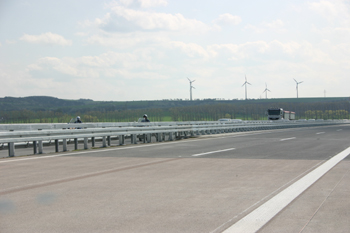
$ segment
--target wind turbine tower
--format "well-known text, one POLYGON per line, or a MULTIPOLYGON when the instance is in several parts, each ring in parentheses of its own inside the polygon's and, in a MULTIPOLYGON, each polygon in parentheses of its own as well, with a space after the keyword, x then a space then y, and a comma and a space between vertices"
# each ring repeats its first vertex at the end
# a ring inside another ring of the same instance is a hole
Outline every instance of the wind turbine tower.
POLYGON ((298 82, 293 78, 296 83, 297 99, 298 97, 298 86, 300 83, 304 83, 302 82, 304 81, 298 82))
POLYGON ((242 87, 245 86, 245 100, 247 100, 247 84, 251 85, 248 81, 247 83, 247 79, 245 75, 245 81, 243 85, 242 86, 242 87))
POLYGON ((264 91, 263 90, 263 94, 265 91, 266 98, 267 100, 267 91, 272 92, 267 88, 267 84, 265 82, 266 86, 266 87, 264 91))
POLYGON ((192 83, 196 80, 191 81, 188 77, 187 79, 189 80, 190 84, 190 99, 192 102, 192 89, 194 89, 196 88, 192 86, 192 83))

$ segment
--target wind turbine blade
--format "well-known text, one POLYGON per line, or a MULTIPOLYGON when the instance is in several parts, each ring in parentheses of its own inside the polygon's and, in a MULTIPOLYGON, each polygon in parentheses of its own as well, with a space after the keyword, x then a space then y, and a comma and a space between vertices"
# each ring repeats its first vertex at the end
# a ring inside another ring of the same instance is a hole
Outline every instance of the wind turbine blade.
POLYGON ((250 84, 248 81, 247 84, 251 85, 253 84, 250 84))
POLYGON ((298 82, 293 78, 296 83, 298 83, 298 82))
POLYGON ((303 83, 303 81, 302 81, 297 84, 303 83))

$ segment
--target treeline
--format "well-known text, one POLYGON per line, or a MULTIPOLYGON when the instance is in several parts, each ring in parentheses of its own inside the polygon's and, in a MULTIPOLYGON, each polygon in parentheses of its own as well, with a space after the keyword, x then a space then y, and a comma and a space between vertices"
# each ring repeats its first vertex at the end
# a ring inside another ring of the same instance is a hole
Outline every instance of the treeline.
POLYGON ((119 110, 89 110, 70 112, 66 112, 61 109, 44 111, 39 109, 39 111, 24 109, 25 110, 4 111, 0 110, 0 123, 67 123, 73 118, 80 116, 83 122, 131 122, 138 121, 144 114, 148 114, 150 121, 215 121, 221 118, 226 118, 248 120, 266 120, 266 110, 271 107, 277 107, 296 112, 296 119, 349 119, 350 106, 349 101, 344 99, 340 101, 312 102, 305 103, 301 102, 259 102, 255 103, 251 101, 249 102, 240 101, 239 103, 223 103, 200 105, 184 106, 180 107, 156 108, 129 109, 119 110))

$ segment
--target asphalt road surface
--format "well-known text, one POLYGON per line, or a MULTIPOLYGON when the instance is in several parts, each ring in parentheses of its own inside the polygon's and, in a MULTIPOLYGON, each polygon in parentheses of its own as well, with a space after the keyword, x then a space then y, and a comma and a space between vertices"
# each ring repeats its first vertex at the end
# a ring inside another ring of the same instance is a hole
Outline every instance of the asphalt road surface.
POLYGON ((350 226, 350 161, 347 156, 350 152, 350 125, 321 127, 211 135, 171 142, 131 145, 79 151, 0 159, 0 232, 156 232, 307 232, 349 232, 350 226))

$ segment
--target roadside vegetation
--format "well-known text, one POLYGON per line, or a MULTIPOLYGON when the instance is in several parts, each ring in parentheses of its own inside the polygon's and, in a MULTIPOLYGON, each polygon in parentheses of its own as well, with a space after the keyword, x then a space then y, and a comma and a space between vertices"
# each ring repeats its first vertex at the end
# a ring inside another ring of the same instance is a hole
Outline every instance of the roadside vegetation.
POLYGON ((296 119, 349 119, 350 103, 349 98, 308 98, 241 100, 233 100, 211 99, 188 101, 190 100, 169 100, 147 101, 129 101, 125 102, 111 101, 96 101, 83 99, 77 100, 64 100, 52 97, 40 97, 32 97, 18 98, 10 97, 0 98, 0 123, 67 123, 73 118, 77 116, 81 116, 83 122, 132 122, 136 121, 146 113, 151 121, 215 121, 221 118, 226 118, 248 120, 266 120, 265 111, 271 107, 277 107, 296 112, 296 119))

